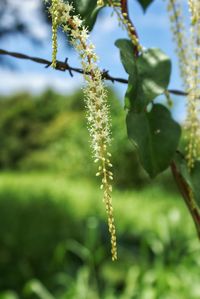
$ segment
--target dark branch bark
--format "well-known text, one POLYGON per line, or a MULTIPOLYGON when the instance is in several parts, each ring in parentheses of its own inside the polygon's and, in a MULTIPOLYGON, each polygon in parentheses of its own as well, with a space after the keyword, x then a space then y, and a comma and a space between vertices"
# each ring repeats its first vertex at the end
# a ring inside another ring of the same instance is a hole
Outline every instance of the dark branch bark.
POLYGON ((172 161, 171 165, 171 169, 174 179, 181 194, 192 217, 196 228, 199 239, 200 239, 200 214, 199 210, 191 197, 189 189, 189 187, 183 178, 181 174, 180 174, 174 161, 172 161))
MULTIPOLYGON (((16 52, 12 52, 1 49, 0 50, 0 55, 5 55, 19 59, 23 59, 32 61, 41 64, 45 65, 46 68, 50 67, 50 66, 52 62, 48 60, 42 58, 29 56, 21 53, 16 52)), ((73 77, 73 72, 83 74, 83 70, 80 68, 73 67, 69 65, 68 60, 66 58, 65 62, 57 61, 56 68, 56 70, 63 71, 63 72, 68 71, 71 77, 72 75, 73 77)), ((115 77, 111 76, 107 70, 103 70, 102 73, 102 78, 106 80, 111 81, 112 83, 116 82, 124 84, 128 84, 128 80, 123 78, 115 77)), ((172 89, 167 91, 169 91, 169 93, 180 96, 186 96, 187 94, 186 92, 178 90, 172 89)))

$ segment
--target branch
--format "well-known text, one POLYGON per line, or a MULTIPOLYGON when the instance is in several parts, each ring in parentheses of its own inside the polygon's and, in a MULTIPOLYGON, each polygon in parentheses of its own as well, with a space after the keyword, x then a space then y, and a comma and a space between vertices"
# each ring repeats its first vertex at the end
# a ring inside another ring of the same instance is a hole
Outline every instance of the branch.
POLYGON ((183 178, 181 174, 180 174, 174 161, 172 161, 170 167, 171 165, 171 170, 176 183, 183 198, 193 219, 194 223, 196 227, 197 233, 200 240, 200 214, 199 210, 196 206, 196 205, 193 201, 190 194, 189 187, 183 178))
POLYGON ((133 36, 133 40, 136 41, 138 41, 138 44, 134 42, 134 45, 135 47, 134 51, 136 58, 139 54, 139 37, 136 28, 133 23, 131 19, 130 18, 128 9, 128 5, 127 0, 120 0, 122 15, 127 23, 129 34, 130 32, 130 36, 133 36))
MULTIPOLYGON (((20 59, 32 61, 37 63, 45 65, 46 68, 50 67, 52 62, 48 60, 42 58, 29 56, 21 53, 16 52, 12 52, 1 49, 0 50, 0 55, 4 55, 20 59)), ((81 74, 85 73, 81 70, 83 69, 70 66, 68 62, 68 59, 66 59, 65 62, 57 61, 56 66, 56 70, 62 71, 63 72, 68 71, 71 77, 72 75, 73 77, 73 72, 81 74)), ((109 71, 103 69, 102 74, 102 78, 106 80, 111 81, 112 83, 116 82, 124 84, 128 84, 128 80, 123 78, 114 77, 109 74, 109 71)), ((186 96, 187 94, 186 92, 178 90, 171 89, 170 88, 169 93, 180 96, 186 96)))

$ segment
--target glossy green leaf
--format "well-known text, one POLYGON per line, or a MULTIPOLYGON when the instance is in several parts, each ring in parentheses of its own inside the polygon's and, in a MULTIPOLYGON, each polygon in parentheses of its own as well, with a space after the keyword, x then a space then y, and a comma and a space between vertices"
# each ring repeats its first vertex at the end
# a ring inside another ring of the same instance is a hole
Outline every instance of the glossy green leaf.
POLYGON ((129 108, 137 112, 144 111, 146 106, 151 101, 159 95, 164 93, 168 86, 170 80, 171 70, 171 62, 168 56, 167 56, 159 49, 155 48, 144 51, 137 59, 134 55, 134 50, 132 45, 130 41, 125 39, 121 39, 116 41, 116 45, 120 50, 120 55, 122 63, 126 71, 129 75, 129 80, 128 87, 125 98, 125 102, 129 104, 129 108))
POLYGON ((129 111, 127 118, 127 127, 128 135, 131 141, 137 146, 139 154, 140 160, 144 168, 152 178, 167 168, 172 160, 178 145, 181 133, 180 126, 172 118, 168 109, 163 106, 159 104, 155 104, 150 112, 138 113, 134 113, 133 111, 129 111))
POLYGON ((118 39, 115 43, 115 44, 120 50, 120 55, 121 61, 123 65, 126 72, 131 75, 131 74, 135 75, 136 71, 136 63, 134 55, 134 47, 131 41, 127 39, 118 39))
POLYGON ((129 94, 131 94, 131 98, 137 98, 137 91, 139 87, 140 87, 138 83, 137 68, 136 59, 134 55, 134 49, 133 45, 131 41, 127 39, 118 39, 115 43, 115 44, 120 50, 120 58, 125 70, 129 75, 129 79, 128 88, 125 97, 125 106, 127 109, 131 109, 131 103, 130 99, 129 94))
POLYGON ((87 10, 87 9, 92 10, 94 10, 97 5, 97 1, 93 0, 72 0, 75 1, 76 5, 76 6, 78 9, 80 13, 85 14, 87 10))
POLYGON ((155 49, 149 49, 142 54, 137 61, 137 66, 139 79, 141 79, 142 83, 142 92, 141 97, 143 94, 148 102, 157 96, 163 93, 168 86, 170 78, 171 70, 171 63, 169 58, 159 49, 153 48, 155 49))
MULTIPOLYGON (((148 49, 138 58, 136 62, 137 68, 137 73, 134 74, 138 77, 134 80, 129 80, 129 86, 127 91, 126 96, 130 99, 131 105, 135 110, 140 111, 145 108, 147 104, 158 96, 164 93, 168 86, 170 80, 171 70, 171 63, 169 58, 159 49, 148 49)), ((130 74, 130 78, 134 76, 133 74, 130 74)))

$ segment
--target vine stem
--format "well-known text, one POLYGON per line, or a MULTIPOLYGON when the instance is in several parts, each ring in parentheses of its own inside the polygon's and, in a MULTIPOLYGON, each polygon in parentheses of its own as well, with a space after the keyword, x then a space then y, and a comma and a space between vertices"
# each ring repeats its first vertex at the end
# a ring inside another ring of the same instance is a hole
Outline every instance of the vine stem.
POLYGON ((135 47, 134 49, 134 53, 137 58, 139 56, 140 48, 139 41, 139 37, 136 28, 131 19, 129 15, 128 5, 128 1, 126 0, 120 0, 121 9, 122 15, 125 21, 126 24, 127 22, 128 30, 128 31, 135 47))
POLYGON ((178 187, 181 194, 190 213, 194 222, 199 240, 200 240, 200 212, 194 201, 194 200, 191 195, 190 189, 188 185, 185 181, 182 176, 178 170, 175 162, 173 161, 172 161, 170 166, 171 168, 172 174, 178 187))

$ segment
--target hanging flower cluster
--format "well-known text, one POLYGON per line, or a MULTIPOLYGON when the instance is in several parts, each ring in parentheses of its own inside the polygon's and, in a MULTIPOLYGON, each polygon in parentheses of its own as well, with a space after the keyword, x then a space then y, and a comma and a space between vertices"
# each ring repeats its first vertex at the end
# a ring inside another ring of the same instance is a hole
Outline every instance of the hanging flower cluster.
POLYGON ((52 67, 55 68, 56 66, 57 48, 57 32, 59 24, 58 19, 58 8, 59 0, 52 0, 52 3, 50 11, 51 11, 52 19, 52 67))
POLYGON ((199 116, 200 108, 199 104, 200 94, 200 2, 197 0, 188 0, 191 16, 191 35, 190 40, 191 54, 189 58, 188 69, 188 110, 186 124, 186 129, 188 133, 188 137, 189 141, 187 151, 187 155, 188 165, 191 169, 194 165, 195 158, 199 158, 200 150, 200 121, 199 116))
POLYGON ((187 100, 187 116, 185 126, 187 136, 186 159, 187 157, 188 168, 191 169, 194 167, 194 163, 197 158, 199 158, 200 152, 200 122, 199 118, 200 78, 200 0, 188 0, 188 3, 191 15, 191 21, 190 32, 186 32, 183 15, 183 2, 180 0, 168 0, 168 10, 170 14, 171 27, 176 45, 179 60, 181 75, 183 79, 185 89, 188 93, 187 100))
POLYGON ((186 34, 186 30, 184 22, 183 10, 182 3, 183 5, 182 0, 168 0, 167 8, 169 15, 170 18, 171 30, 173 34, 174 40, 176 44, 176 50, 179 60, 180 71, 185 87, 187 84, 187 70, 188 56, 189 52, 187 38, 188 40, 188 36, 186 34))
MULTIPOLYGON (((84 89, 85 101, 87 112, 88 127, 91 138, 91 144, 94 160, 98 165, 98 171, 96 175, 102 177, 101 189, 103 190, 103 199, 105 203, 108 216, 108 225, 111 236, 111 245, 112 259, 116 261, 117 257, 116 238, 116 233, 113 214, 112 199, 111 195, 113 175, 111 169, 112 165, 110 161, 111 155, 108 150, 111 141, 111 137, 109 109, 107 102, 107 93, 102 78, 101 72, 97 65, 98 58, 94 51, 95 47, 89 40, 88 32, 87 28, 83 25, 80 17, 73 14, 74 10, 72 5, 61 0, 53 0, 50 12, 53 20, 52 21, 53 27, 58 24, 64 29, 62 30, 70 35, 70 41, 78 53, 81 60, 82 67, 84 71, 84 78, 86 82, 86 85, 84 89), (56 3, 56 13, 55 10, 55 1, 56 3)), ((53 51, 55 47, 53 43, 53 51)))

